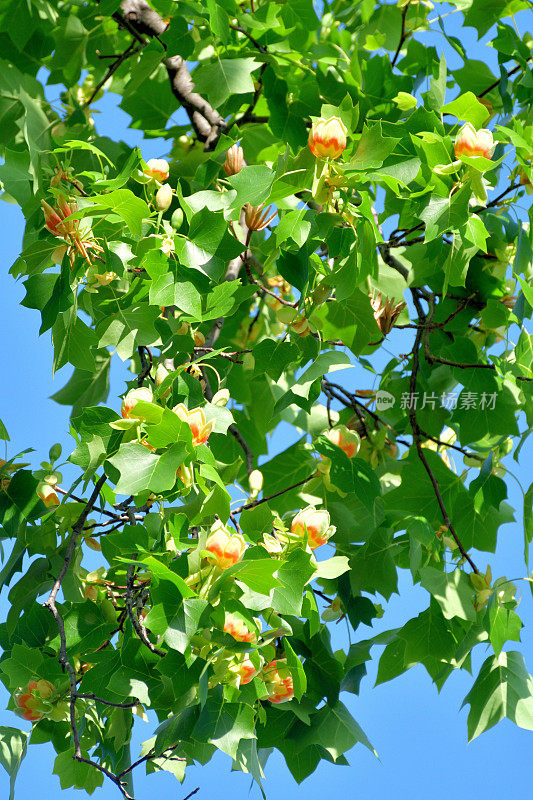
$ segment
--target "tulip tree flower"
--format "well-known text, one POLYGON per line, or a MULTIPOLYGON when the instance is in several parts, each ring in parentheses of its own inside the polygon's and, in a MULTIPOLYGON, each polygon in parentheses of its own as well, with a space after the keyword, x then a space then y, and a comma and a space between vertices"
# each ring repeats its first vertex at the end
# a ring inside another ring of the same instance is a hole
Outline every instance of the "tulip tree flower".
POLYGON ((136 414, 133 410, 138 401, 151 403, 153 400, 153 395, 152 390, 148 387, 139 387, 129 391, 123 400, 121 408, 121 414, 124 419, 136 419, 143 420, 144 418, 142 414, 136 414))
POLYGON ((310 548, 314 549, 326 543, 335 532, 336 528, 330 524, 330 514, 325 510, 318 510, 312 506, 308 507, 298 512, 292 521, 291 528, 291 533, 302 540, 307 532, 308 543, 310 548))
POLYGON ((144 174, 149 177, 153 178, 162 183, 168 179, 169 175, 169 167, 168 162, 164 159, 149 159, 146 163, 146 167, 144 170, 144 174))
POLYGON ((342 154, 346 147, 347 141, 347 128, 339 117, 332 117, 326 120, 321 118, 313 123, 311 129, 308 140, 309 147, 314 156, 324 158, 331 158, 336 159, 342 154))
POLYGON ((193 444, 197 445, 206 443, 215 425, 215 420, 213 419, 207 422, 203 409, 198 407, 189 411, 184 404, 179 403, 173 410, 181 420, 187 423, 191 430, 193 440, 193 444))
POLYGON ((460 156, 481 156, 487 159, 491 158, 495 148, 492 131, 485 129, 481 129, 477 131, 472 124, 467 122, 462 126, 457 135, 454 146, 454 150, 456 158, 460 158, 460 156))
POLYGON ((259 670, 253 663, 249 656, 246 654, 242 654, 241 656, 237 656, 229 667, 230 674, 231 673, 238 676, 239 681, 239 685, 245 685, 251 682, 252 679, 258 674, 259 670))
POLYGON ((210 555, 210 560, 221 569, 226 569, 239 562, 242 558, 246 548, 246 543, 241 534, 235 533, 231 533, 222 522, 218 521, 211 527, 211 531, 206 543, 206 549, 210 555))
POLYGON ((56 491, 55 487, 46 482, 42 482, 37 488, 37 494, 43 502, 47 508, 51 508, 60 504, 60 501, 56 491))
POLYGON ((354 457, 358 451, 360 443, 360 439, 357 433, 348 429, 345 425, 338 425, 328 431, 326 435, 331 442, 341 448, 349 458, 354 457))
POLYGON ((263 669, 261 676, 265 683, 269 692, 268 700, 275 704, 283 703, 291 700, 294 695, 294 691, 293 680, 289 670, 285 659, 279 659, 269 662, 263 669))
POLYGON ((257 640, 257 634, 254 630, 250 630, 243 619, 239 616, 231 613, 226 613, 224 626, 223 628, 224 632, 230 634, 235 639, 240 642, 255 643, 257 640))
POLYGON ((54 721, 59 722, 66 718, 68 711, 68 704, 65 702, 60 702, 54 701, 53 697, 56 691, 56 687, 49 681, 42 679, 37 681, 33 680, 28 683, 26 688, 15 693, 14 700, 16 706, 15 713, 28 721, 35 722, 44 717, 50 718, 54 721))
POLYGON ((381 292, 371 294, 370 301, 374 318, 381 332, 384 336, 388 334, 393 327, 403 309, 407 306, 404 301, 396 302, 395 298, 391 299, 383 296, 381 292))

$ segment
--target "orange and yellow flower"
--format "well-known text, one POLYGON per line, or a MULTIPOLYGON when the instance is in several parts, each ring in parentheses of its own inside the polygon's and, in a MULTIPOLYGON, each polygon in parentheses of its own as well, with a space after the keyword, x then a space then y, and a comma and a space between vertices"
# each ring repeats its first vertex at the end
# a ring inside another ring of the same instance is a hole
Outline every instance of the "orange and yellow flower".
POLYGON ((257 635, 255 631, 249 629, 242 618, 234 614, 226 613, 223 631, 229 634, 235 639, 240 642, 255 643, 257 640, 257 635))
POLYGON ((152 390, 148 387, 138 387, 140 388, 131 389, 126 395, 123 400, 121 408, 121 414, 124 419, 138 419, 142 420, 145 418, 140 414, 136 414, 133 409, 139 401, 151 403, 153 400, 153 395, 152 390))
POLYGON ((162 183, 168 179, 169 175, 169 163, 164 159, 159 159, 151 158, 146 163, 146 167, 144 170, 144 174, 149 177, 157 180, 162 183))
POLYGON ((326 435, 331 442, 341 448, 346 455, 350 458, 354 457, 358 451, 360 443, 359 437, 355 432, 350 430, 345 425, 338 425, 328 431, 326 435))
POLYGON ((211 559, 220 569, 227 569, 240 561, 244 554, 246 547, 246 543, 241 534, 235 533, 231 533, 222 522, 218 521, 213 525, 209 536, 206 543, 206 550, 210 553, 211 559))
POLYGON ((199 407, 189 410, 181 403, 172 410, 177 414, 180 419, 188 424, 191 430, 193 440, 193 444, 197 445, 206 443, 213 430, 215 423, 213 419, 207 422, 203 409, 199 407))
POLYGON ((339 157, 346 148, 347 140, 347 131, 346 127, 339 117, 333 117, 326 120, 322 118, 313 123, 311 129, 308 140, 309 147, 314 156, 323 158, 327 157, 335 159, 339 157))
POLYGON ((328 511, 324 510, 318 510, 312 506, 308 507, 298 512, 292 521, 291 528, 291 533, 297 537, 303 539, 306 533, 309 546, 313 550, 327 542, 335 532, 336 528, 330 524, 330 516, 328 511))
POLYGON ((463 156, 481 156, 488 159, 492 157, 494 146, 493 135, 491 131, 487 129, 481 129, 476 131, 472 124, 467 122, 460 129, 456 137, 454 148, 456 158, 463 156))
POLYGON ((269 691, 268 700, 276 705, 291 700, 294 695, 294 691, 293 680, 289 670, 285 659, 278 659, 270 662, 265 666, 262 672, 262 677, 269 691))

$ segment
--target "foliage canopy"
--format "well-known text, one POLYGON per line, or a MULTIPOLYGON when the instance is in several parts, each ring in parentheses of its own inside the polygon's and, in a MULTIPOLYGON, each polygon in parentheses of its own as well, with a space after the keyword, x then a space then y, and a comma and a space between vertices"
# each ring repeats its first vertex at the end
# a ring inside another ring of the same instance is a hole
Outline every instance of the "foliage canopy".
MULTIPOLYGON (((439 689, 456 669, 469 670, 474 647, 491 648, 466 697, 470 739, 505 717, 533 730, 533 680, 516 649, 521 627, 515 585, 486 566, 502 525, 514 518, 507 501, 507 473, 533 427, 533 345, 524 323, 532 314, 531 160, 533 151, 532 36, 521 37, 509 16, 532 5, 525 0, 432 2, 424 0, 334 0, 315 7, 311 0, 152 0, 6 1, 1 3, 0 136, 2 198, 20 205, 27 222, 22 252, 10 272, 25 283, 24 307, 37 310, 54 347, 53 371, 72 366, 72 375, 53 400, 70 407, 75 448, 64 463, 58 444, 34 471, 15 452, 0 468, 1 535, 13 546, 0 574, 12 605, 0 629, 0 676, 12 697, 9 707, 32 723, 31 733, 4 726, 0 759, 14 781, 28 741, 53 743, 60 785, 92 792, 108 778, 126 798, 133 797, 132 765, 171 772, 181 781, 192 762, 206 763, 218 748, 261 785, 270 749, 279 748, 297 782, 312 773, 322 759, 342 764, 356 742, 374 749, 341 698, 358 692, 374 647, 381 646, 378 683, 421 663, 439 689), (142 150, 100 134, 92 105, 110 90, 145 139, 164 138, 167 158, 143 160, 142 150), (360 629, 387 613, 382 607, 397 590, 398 570, 407 570, 428 593, 428 608, 402 626, 365 638, 360 629), (449 12, 459 13, 480 38, 491 32, 500 72, 468 58, 463 42, 446 31, 449 12), (131 726, 149 711, 158 724, 140 754, 130 754, 131 726), (111 359, 131 365, 121 401, 108 395, 111 359), (430 28, 462 59, 463 67, 449 70, 445 56, 424 40, 430 28), (335 651, 329 626, 345 618, 351 643, 335 651), (367 385, 353 386, 341 373, 356 364, 365 371, 367 385), (61 107, 48 101, 45 86, 61 87, 61 107), (400 336, 408 354, 383 356, 400 336)), ((533 536, 532 487, 524 490, 524 565, 533 536)))

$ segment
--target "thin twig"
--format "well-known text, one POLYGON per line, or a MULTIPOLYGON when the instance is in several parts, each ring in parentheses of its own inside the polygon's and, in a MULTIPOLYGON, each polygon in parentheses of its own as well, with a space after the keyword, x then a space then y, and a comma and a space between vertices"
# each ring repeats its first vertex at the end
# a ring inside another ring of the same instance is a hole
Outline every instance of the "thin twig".
POLYGON ((129 564, 127 572, 127 587, 125 599, 125 604, 128 616, 136 633, 139 638, 148 649, 155 654, 161 657, 165 657, 166 652, 155 646, 150 641, 146 629, 133 610, 134 594, 135 588, 134 584, 135 572, 135 568, 133 564, 129 564))
POLYGON ((239 507, 232 512, 235 515, 239 514, 248 509, 258 506, 286 493, 305 484, 314 477, 315 477, 316 473, 313 474, 294 484, 266 497, 260 499, 243 505, 239 507))
POLYGON ((407 37, 406 30, 406 17, 410 4, 410 0, 409 0, 402 10, 401 29, 400 38, 397 49, 395 53, 391 63, 391 67, 394 68, 402 47, 407 37))
MULTIPOLYGON (((438 482, 428 462, 422 446, 422 433, 418 423, 414 403, 410 403, 408 408, 409 418, 413 436, 413 442, 416 448, 418 456, 429 478, 443 518, 444 523, 455 541, 462 556, 470 565, 475 573, 479 575, 479 570, 463 546, 456 532, 443 500, 438 482)), ((409 385, 409 392, 411 397, 416 396, 416 389, 417 377, 420 365, 420 349, 425 332, 421 327, 416 334, 412 352, 412 367, 409 385)), ((413 300, 415 300, 415 293, 413 292, 413 300)))
POLYGON ((82 109, 89 107, 98 93, 124 61, 141 50, 145 43, 135 48, 135 38, 125 51, 116 57, 116 59, 109 67, 106 73, 96 86, 94 90, 87 101, 83 104, 82 109))

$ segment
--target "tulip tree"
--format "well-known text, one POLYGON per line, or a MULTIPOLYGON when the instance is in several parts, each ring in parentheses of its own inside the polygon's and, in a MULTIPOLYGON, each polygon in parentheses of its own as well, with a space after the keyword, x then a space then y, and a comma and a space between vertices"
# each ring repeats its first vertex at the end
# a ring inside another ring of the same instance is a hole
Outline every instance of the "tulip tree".
MULTIPOLYGON (((1 4, 0 134, 3 199, 19 204, 27 221, 22 252, 10 271, 27 289, 22 305, 41 314, 41 333, 52 337, 54 372, 70 365, 72 374, 53 400, 71 408, 72 452, 64 457, 56 444, 36 470, 6 439, 8 456, 1 468, 0 519, 7 555, 0 577, 12 607, 0 629, 0 676, 11 697, 8 707, 32 726, 1 728, 1 761, 14 779, 27 743, 52 742, 60 785, 92 792, 106 780, 132 799, 134 769, 172 772, 180 782, 191 764, 206 764, 218 749, 262 786, 271 748, 279 748, 297 782, 328 760, 342 765, 354 744, 373 748, 344 701, 369 688, 363 680, 370 659, 379 658, 378 682, 389 681, 419 663, 439 689, 458 670, 470 670, 472 650, 485 654, 467 697, 469 739, 506 717, 533 730, 533 682, 521 653, 517 586, 490 570, 500 527, 514 518, 506 497, 522 446, 533 426, 533 346, 526 327, 532 311, 531 159, 533 151, 532 37, 520 35, 507 14, 531 8, 530 2, 325 0, 206 0, 88 0, 51 2, 7 0, 1 4), (159 159, 143 159, 143 149, 101 134, 93 106, 105 92, 115 92, 135 131, 164 141, 159 159), (427 608, 400 628, 387 628, 387 604, 404 570, 427 591, 427 608), (480 39, 489 31, 497 69, 469 59, 461 37, 447 31, 450 10, 480 39), (130 752, 135 717, 149 719, 152 733, 139 752, 130 752), (110 362, 124 363, 122 390, 109 392, 110 362), (341 619, 349 635, 341 648, 331 628, 341 619), (444 51, 426 39, 430 29, 440 33, 444 51)), ((524 486, 524 575, 533 531, 532 487, 524 486)))

